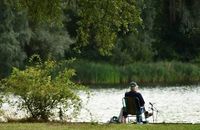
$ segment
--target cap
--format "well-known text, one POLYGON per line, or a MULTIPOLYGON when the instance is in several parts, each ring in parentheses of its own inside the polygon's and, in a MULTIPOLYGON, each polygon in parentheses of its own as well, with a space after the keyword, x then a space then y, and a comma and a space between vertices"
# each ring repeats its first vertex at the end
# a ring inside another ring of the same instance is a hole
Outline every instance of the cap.
POLYGON ((131 87, 135 87, 138 86, 136 82, 132 81, 130 84, 131 87))

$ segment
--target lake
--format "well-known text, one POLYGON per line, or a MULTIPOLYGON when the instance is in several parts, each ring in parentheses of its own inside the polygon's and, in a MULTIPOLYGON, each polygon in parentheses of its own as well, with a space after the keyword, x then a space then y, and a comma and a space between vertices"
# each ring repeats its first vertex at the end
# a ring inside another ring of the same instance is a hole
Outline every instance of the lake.
MULTIPOLYGON (((153 103, 155 108, 159 111, 154 113, 154 122, 161 123, 161 122, 172 123, 200 123, 200 86, 191 86, 165 87, 161 87, 157 86, 159 87, 146 87, 140 88, 140 92, 141 92, 145 101, 145 104, 146 110, 149 110, 150 108, 149 102, 153 103)), ((86 109, 89 109, 92 114, 92 118, 95 121, 103 122, 107 122, 112 116, 118 116, 120 111, 120 109, 122 106, 122 99, 124 95, 125 92, 129 91, 129 89, 116 89, 111 88, 107 89, 92 89, 91 91, 92 95, 89 101, 85 106, 86 109)), ((80 117, 78 121, 87 121, 92 120, 90 119, 90 115, 87 110, 82 110, 80 117)), ((149 122, 153 122, 152 116, 150 119, 149 117, 149 122)), ((82 94, 82 98, 85 99, 85 98, 82 94)))
MULTIPOLYGON (((150 110, 149 102, 153 103, 155 108, 159 111, 154 113, 154 123, 161 123, 163 122, 168 123, 200 123, 200 86, 178 86, 162 87, 156 86, 158 87, 142 87, 139 89, 142 94, 144 99, 146 103, 145 104, 146 110, 150 110)), ((89 100, 87 100, 86 95, 81 93, 80 95, 83 100, 84 107, 81 112, 77 119, 71 119, 71 121, 86 122, 90 121, 101 122, 105 123, 109 121, 112 116, 118 116, 122 105, 122 99, 125 92, 129 91, 128 87, 125 89, 103 88, 91 89, 91 95, 89 100)), ((6 115, 12 117, 21 118, 26 114, 18 109, 16 113, 16 108, 11 108, 8 104, 4 104, 3 107, 6 115)), ((153 122, 153 117, 149 117, 149 122, 153 122)))

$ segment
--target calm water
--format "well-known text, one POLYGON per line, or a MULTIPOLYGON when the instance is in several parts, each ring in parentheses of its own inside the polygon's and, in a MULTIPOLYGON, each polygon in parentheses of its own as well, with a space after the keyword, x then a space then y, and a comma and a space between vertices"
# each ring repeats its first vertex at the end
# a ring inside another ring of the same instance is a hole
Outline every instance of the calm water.
MULTIPOLYGON (((154 106, 158 109, 157 118, 156 117, 156 112, 154 117, 156 122, 177 123, 200 123, 200 86, 185 86, 181 87, 159 87, 149 88, 147 87, 139 89, 142 94, 146 103, 145 106, 148 111, 150 102, 154 103, 154 106)), ((111 89, 91 89, 91 96, 88 101, 85 94, 81 94, 81 99, 82 97, 84 103, 84 107, 81 112, 77 119, 72 119, 72 121, 78 121, 85 122, 90 121, 107 122, 113 116, 118 116, 122 105, 122 99, 124 95, 129 89, 115 89, 109 88, 111 89)), ((16 113, 16 108, 12 108, 5 104, 4 103, 3 108, 5 111, 5 115, 13 117, 17 117, 20 118, 24 116, 24 112, 18 111, 16 113)), ((153 122, 153 118, 149 118, 149 122, 153 122)))
MULTIPOLYGON (((182 87, 168 87, 160 88, 162 87, 150 88, 140 88, 140 91, 142 94, 146 103, 145 104, 146 109, 148 110, 150 106, 148 102, 154 103, 154 106, 158 109, 157 118, 156 117, 156 112, 154 118, 155 119, 158 119, 154 122, 179 123, 200 123, 200 86, 184 86, 182 87)), ((120 109, 122 106, 122 99, 124 95, 125 92, 129 90, 130 89, 94 89, 91 91, 92 95, 91 98, 88 103, 85 107, 85 108, 89 109, 92 114, 95 121, 106 122, 113 116, 118 116, 119 114, 120 109)), ((82 110, 79 120, 83 121, 87 121, 91 120, 89 114, 86 110, 82 110)), ((153 122, 152 118, 147 119, 151 122, 153 122)), ((84 97, 83 94, 82 97, 84 97)))

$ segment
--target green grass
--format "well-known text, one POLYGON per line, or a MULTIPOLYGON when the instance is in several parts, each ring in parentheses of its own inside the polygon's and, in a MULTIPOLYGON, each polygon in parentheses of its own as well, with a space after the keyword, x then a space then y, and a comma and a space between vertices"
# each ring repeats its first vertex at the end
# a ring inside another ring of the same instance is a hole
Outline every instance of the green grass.
POLYGON ((81 60, 82 61, 78 61, 73 64, 73 68, 75 68, 77 75, 76 80, 80 80, 85 83, 94 84, 118 84, 120 80, 120 74, 119 70, 117 66, 113 66, 109 64, 96 63, 92 62, 85 61, 81 60))
POLYGON ((105 124, 101 125, 93 124, 95 125, 89 124, 69 124, 51 123, 1 123, 0 126, 0 130, 200 130, 200 124, 194 124, 196 125, 188 124, 148 124, 144 125, 128 124, 105 124))
POLYGON ((105 84, 109 85, 114 84, 126 84, 133 80, 141 84, 158 84, 169 85, 167 84, 174 85, 179 84, 183 85, 187 84, 198 83, 200 82, 200 66, 193 64, 189 63, 175 62, 176 61, 171 62, 167 62, 145 63, 140 63, 142 62, 127 65, 123 66, 112 65, 107 63, 98 63, 82 60, 78 60, 71 66, 77 71, 77 75, 75 78, 75 80, 88 84, 105 84))

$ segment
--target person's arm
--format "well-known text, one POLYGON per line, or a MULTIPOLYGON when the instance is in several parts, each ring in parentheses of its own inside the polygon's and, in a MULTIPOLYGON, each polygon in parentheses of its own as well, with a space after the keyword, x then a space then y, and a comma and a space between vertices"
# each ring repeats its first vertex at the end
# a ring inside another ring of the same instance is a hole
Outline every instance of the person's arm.
POLYGON ((144 106, 145 102, 141 94, 139 92, 138 95, 141 107, 142 106, 144 106))
POLYGON ((125 97, 128 97, 128 92, 126 92, 125 95, 125 97))

